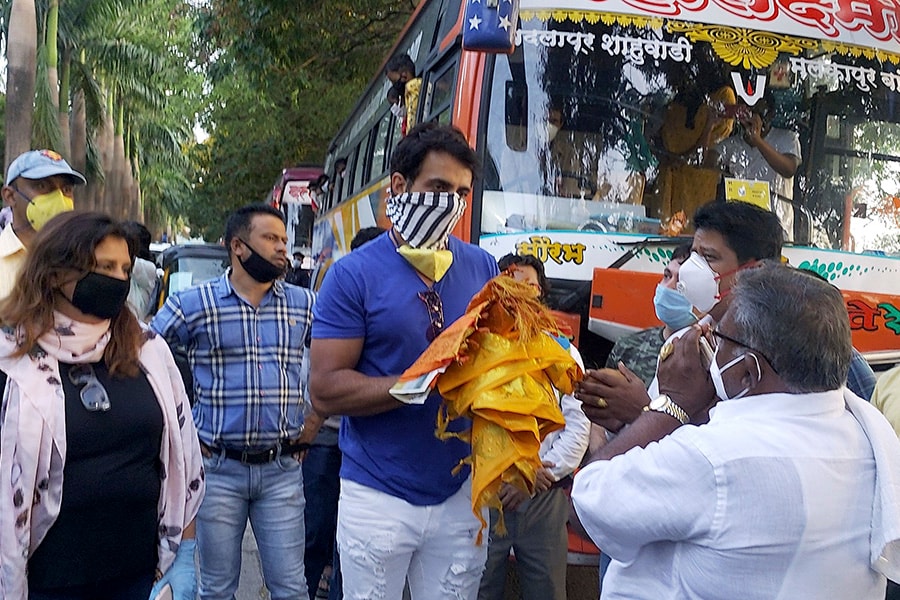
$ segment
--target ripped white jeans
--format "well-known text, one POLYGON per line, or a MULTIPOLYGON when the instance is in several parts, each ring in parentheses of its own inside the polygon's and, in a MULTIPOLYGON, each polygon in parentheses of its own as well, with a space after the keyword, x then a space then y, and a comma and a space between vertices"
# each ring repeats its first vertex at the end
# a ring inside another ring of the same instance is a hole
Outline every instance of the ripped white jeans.
POLYGON ((481 545, 475 544, 480 524, 471 511, 471 481, 467 481, 458 492, 439 505, 415 506, 401 499, 342 478, 338 515, 337 540, 339 548, 345 600, 400 600, 407 578, 412 600, 474 600, 477 595, 487 553, 487 532, 481 545))

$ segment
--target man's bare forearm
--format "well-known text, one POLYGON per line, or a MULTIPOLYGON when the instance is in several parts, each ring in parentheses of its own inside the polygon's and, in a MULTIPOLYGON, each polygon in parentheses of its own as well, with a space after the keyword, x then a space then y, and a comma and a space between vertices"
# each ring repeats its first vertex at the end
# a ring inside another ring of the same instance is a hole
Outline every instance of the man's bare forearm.
POLYGON ((342 369, 319 376, 312 376, 310 384, 310 388, 314 410, 324 415, 366 416, 382 413, 399 407, 403 404, 389 394, 389 389, 397 382, 397 377, 373 377, 365 375, 353 369, 342 369))

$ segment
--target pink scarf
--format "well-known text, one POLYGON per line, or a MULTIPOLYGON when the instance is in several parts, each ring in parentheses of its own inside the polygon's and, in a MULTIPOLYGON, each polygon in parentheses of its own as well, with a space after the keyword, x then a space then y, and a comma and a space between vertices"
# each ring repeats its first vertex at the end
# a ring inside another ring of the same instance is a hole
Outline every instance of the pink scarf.
MULTIPOLYGON (((23 357, 10 357, 18 346, 14 330, 0 330, 0 368, 8 374, 8 381, 0 407, 0 598, 7 600, 25 600, 28 596, 26 570, 27 561, 55 521, 60 510, 66 452, 65 403, 58 364, 99 362, 110 339, 109 320, 96 325, 78 322, 55 312, 55 328, 40 338, 37 347, 23 357)), ((195 517, 205 490, 199 445, 183 383, 168 347, 162 339, 147 331, 148 339, 142 346, 139 359, 163 414, 164 430, 159 457, 163 466, 158 512, 158 569, 162 574, 171 566, 180 543, 183 530, 195 517)))

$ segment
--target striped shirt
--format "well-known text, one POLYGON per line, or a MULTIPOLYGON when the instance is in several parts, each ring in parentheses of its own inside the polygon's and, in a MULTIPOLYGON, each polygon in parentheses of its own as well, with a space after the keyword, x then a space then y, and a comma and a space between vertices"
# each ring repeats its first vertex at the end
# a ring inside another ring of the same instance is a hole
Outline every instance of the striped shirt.
POLYGON ((301 365, 311 320, 314 295, 308 290, 276 281, 258 307, 254 307, 236 293, 229 279, 230 270, 221 277, 170 296, 164 306, 152 321, 151 327, 166 339, 169 345, 185 347, 194 379, 195 404, 193 414, 200 441, 209 446, 243 450, 267 449, 280 441, 297 438, 303 424, 303 384, 301 380, 301 365))

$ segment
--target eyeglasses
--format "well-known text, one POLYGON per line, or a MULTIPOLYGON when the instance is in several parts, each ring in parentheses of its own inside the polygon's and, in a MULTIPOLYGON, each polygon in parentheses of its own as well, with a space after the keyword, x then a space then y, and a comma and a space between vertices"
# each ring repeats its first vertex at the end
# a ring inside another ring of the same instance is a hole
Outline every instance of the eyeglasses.
POLYGON ((752 351, 766 360, 772 368, 773 372, 776 369, 772 365, 772 361, 761 351, 726 334, 721 333, 717 328, 710 331, 714 338, 720 338, 728 341, 736 345, 752 351))
POLYGON ((434 340, 442 331, 444 324, 444 319, 442 301, 438 293, 432 289, 418 293, 419 299, 423 301, 428 311, 430 322, 429 328, 426 332, 426 339, 430 342, 434 340))
POLYGON ((78 364, 70 367, 68 374, 69 379, 73 385, 82 386, 80 390, 80 399, 85 409, 92 412, 102 411, 106 411, 110 409, 111 405, 107 391, 97 378, 92 365, 88 364, 78 364))

